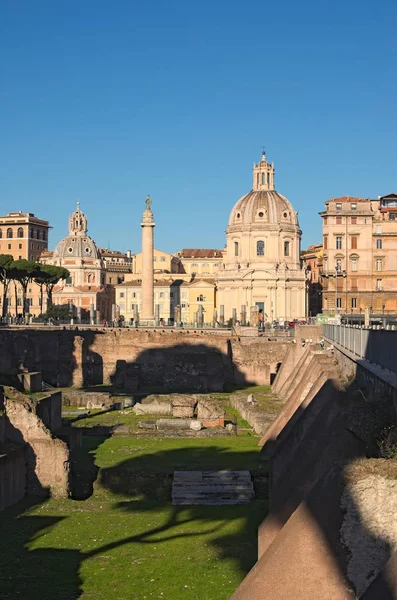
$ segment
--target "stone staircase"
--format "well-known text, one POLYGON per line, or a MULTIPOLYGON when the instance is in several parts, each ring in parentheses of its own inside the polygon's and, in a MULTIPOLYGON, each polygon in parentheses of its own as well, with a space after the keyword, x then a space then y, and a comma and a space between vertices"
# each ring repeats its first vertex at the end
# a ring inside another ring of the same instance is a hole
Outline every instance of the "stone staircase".
POLYGON ((253 500, 254 496, 254 490, 250 472, 246 470, 242 471, 174 471, 172 487, 172 505, 227 505, 246 504, 253 500))

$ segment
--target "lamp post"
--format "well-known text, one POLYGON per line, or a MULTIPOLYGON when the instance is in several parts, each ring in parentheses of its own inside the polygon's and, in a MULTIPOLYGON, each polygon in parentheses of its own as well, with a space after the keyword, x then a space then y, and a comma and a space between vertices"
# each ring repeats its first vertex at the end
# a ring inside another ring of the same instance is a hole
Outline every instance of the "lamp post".
POLYGON ((386 327, 385 312, 385 304, 382 304, 382 325, 384 329, 386 327))

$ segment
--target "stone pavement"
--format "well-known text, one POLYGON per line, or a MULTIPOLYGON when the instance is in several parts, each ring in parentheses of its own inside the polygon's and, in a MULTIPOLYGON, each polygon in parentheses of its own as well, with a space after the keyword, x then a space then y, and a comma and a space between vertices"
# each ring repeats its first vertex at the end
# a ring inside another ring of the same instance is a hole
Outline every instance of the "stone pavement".
POLYGON ((225 470, 221 471, 175 471, 172 486, 172 505, 220 505, 227 504, 232 505, 249 503, 254 497, 254 490, 250 472, 245 470, 243 471, 232 471, 225 470))

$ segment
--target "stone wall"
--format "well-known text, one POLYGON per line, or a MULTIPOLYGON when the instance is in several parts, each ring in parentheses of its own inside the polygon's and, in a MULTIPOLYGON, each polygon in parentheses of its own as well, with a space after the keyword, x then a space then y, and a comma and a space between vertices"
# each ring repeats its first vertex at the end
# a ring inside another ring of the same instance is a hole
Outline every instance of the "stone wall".
MULTIPOLYGON (((37 414, 37 408, 40 403, 28 396, 23 395, 13 388, 4 387, 4 402, 6 414, 6 424, 5 437, 10 442, 24 446, 27 466, 27 492, 36 495, 45 495, 49 493, 56 497, 67 497, 69 493, 69 451, 66 443, 55 437, 51 433, 37 414)), ((52 411, 47 411, 49 415, 52 411)))
POLYGON ((17 447, 10 446, 0 451, 0 511, 1 511, 19 501, 25 496, 26 490, 26 482, 27 474, 25 458, 25 448, 21 446, 17 447))
POLYGON ((52 432, 54 432, 61 428, 62 424, 62 392, 55 392, 46 396, 37 401, 37 409, 36 407, 37 414, 41 419, 46 427, 52 432))
POLYGON ((120 388, 131 392, 165 390, 170 392, 187 391, 219 391, 229 384, 269 384, 271 375, 284 358, 289 342, 269 341, 263 338, 231 338, 211 333, 180 330, 106 329, 91 330, 50 330, 36 329, 0 330, 0 374, 11 377, 25 371, 40 371, 45 382, 55 387, 76 387, 115 383, 120 388))

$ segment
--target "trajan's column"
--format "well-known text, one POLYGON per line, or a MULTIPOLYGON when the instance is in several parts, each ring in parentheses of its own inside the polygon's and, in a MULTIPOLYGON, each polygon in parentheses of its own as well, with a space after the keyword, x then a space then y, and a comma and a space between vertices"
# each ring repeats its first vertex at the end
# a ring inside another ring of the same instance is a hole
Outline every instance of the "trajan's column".
POLYGON ((142 324, 150 325, 155 324, 154 307, 154 289, 153 291, 154 277, 153 261, 154 255, 154 230, 155 224, 153 218, 153 213, 151 209, 152 200, 149 195, 146 200, 146 207, 143 214, 143 218, 141 223, 142 231, 142 283, 141 290, 142 296, 140 320, 142 324))

